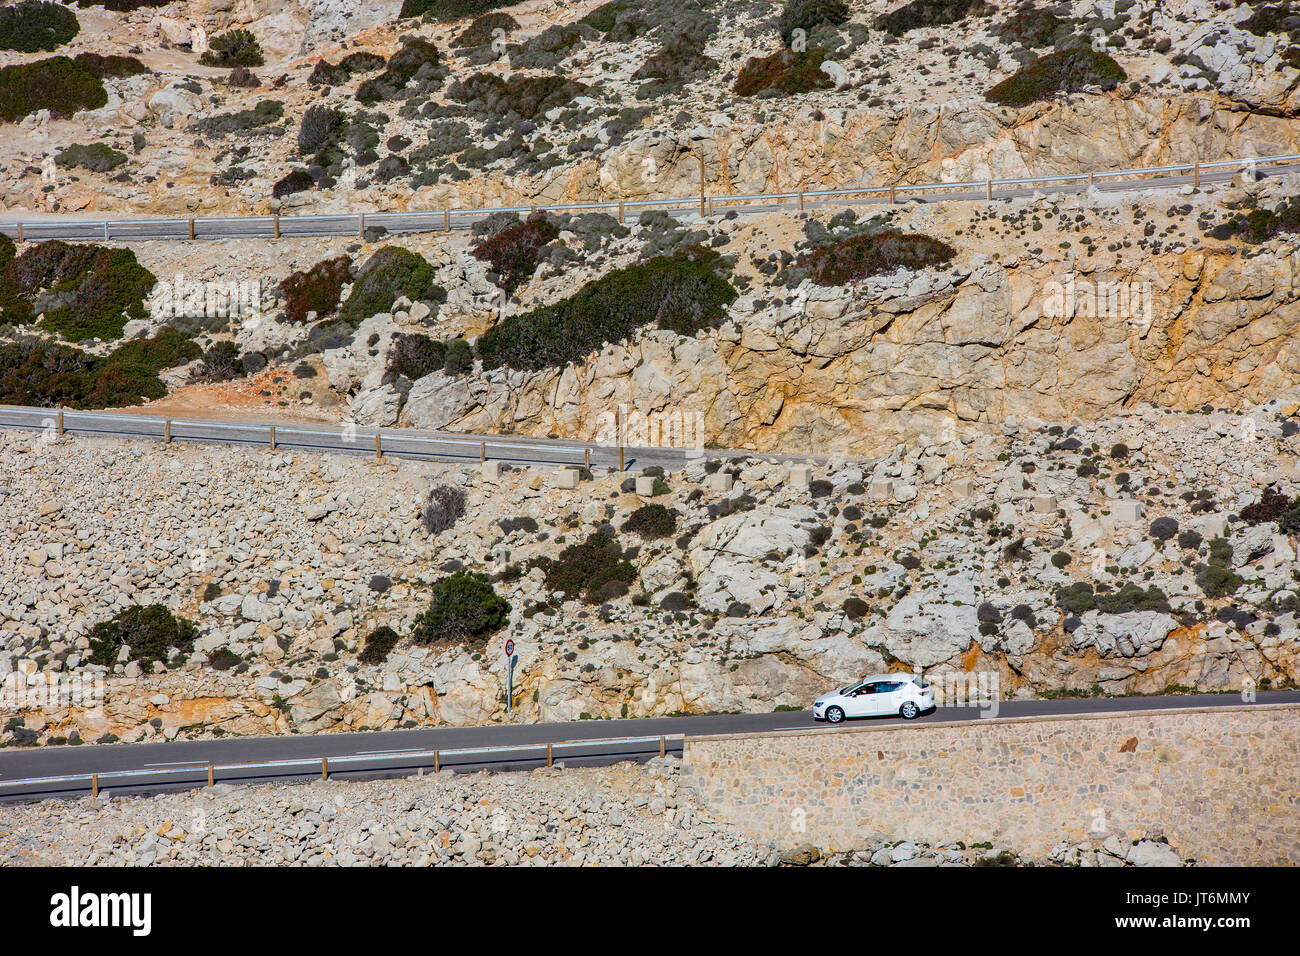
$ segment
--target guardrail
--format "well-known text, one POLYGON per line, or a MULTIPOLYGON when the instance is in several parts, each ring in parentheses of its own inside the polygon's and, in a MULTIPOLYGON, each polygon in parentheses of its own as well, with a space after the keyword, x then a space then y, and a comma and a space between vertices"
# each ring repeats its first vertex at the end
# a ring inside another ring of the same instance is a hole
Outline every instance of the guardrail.
POLYGON ((1203 174, 1229 169, 1249 170, 1267 165, 1299 162, 1300 153, 1274 156, 1033 177, 926 183, 898 183, 886 186, 836 188, 753 194, 706 195, 702 186, 699 196, 554 204, 534 204, 476 208, 324 215, 154 219, 59 222, 32 221, 0 224, 0 231, 20 241, 39 238, 125 240, 222 238, 342 235, 353 234, 363 237, 368 227, 392 225, 395 232, 452 232, 453 224, 464 229, 474 220, 495 213, 574 212, 595 210, 616 211, 620 223, 628 211, 655 207, 698 206, 700 216, 712 216, 717 207, 728 208, 752 203, 795 202, 801 212, 807 204, 819 205, 831 200, 897 202, 901 195, 939 190, 977 190, 976 196, 949 196, 953 199, 994 200, 998 188, 1086 182, 1091 187, 1100 180, 1192 174, 1193 184, 1199 187, 1203 174), (215 227, 232 222, 262 227, 260 233, 223 234, 215 227), (140 235, 144 231, 173 226, 177 235, 140 235))
MULTIPOLYGON (((592 445, 543 445, 494 439, 447 436, 424 436, 376 429, 364 432, 348 427, 329 429, 254 423, 237 423, 179 418, 158 418, 139 415, 0 405, 0 428, 20 428, 62 434, 111 434, 116 437, 154 439, 166 444, 176 441, 264 446, 272 450, 292 448, 340 453, 369 454, 372 447, 375 458, 447 459, 536 463, 550 465, 592 467, 593 452, 608 451, 612 459, 615 448, 592 445), (116 429, 90 427, 96 422, 114 422, 116 429), (11 421, 16 416, 32 416, 32 422, 11 421), (131 426, 143 426, 143 432, 131 426)), ((620 471, 625 467, 625 453, 634 450, 621 445, 618 449, 620 471)))
POLYGON ((434 771, 491 764, 545 761, 546 767, 553 767, 555 760, 615 757, 648 757, 663 756, 683 748, 684 734, 669 735, 592 739, 472 748, 399 751, 389 753, 310 757, 239 763, 197 763, 186 766, 81 773, 55 776, 0 780, 0 797, 17 797, 88 790, 93 798, 106 783, 151 780, 134 784, 138 786, 190 784, 196 787, 213 786, 220 781, 314 777, 319 770, 320 779, 327 780, 332 773, 375 773, 430 769, 434 771), (595 748, 624 747, 649 743, 649 748, 602 751, 595 748), (355 767, 359 763, 388 764, 384 766, 355 767), (490 759, 459 759, 487 755, 490 759), (583 753, 573 748, 586 748, 593 752, 583 753), (497 755, 516 754, 512 758, 497 755))

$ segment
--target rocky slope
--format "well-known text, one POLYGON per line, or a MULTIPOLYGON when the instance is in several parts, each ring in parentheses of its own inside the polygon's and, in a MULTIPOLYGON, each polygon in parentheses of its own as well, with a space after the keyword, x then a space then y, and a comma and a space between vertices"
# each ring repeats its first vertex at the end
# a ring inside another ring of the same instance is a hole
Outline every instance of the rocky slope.
POLYGON ((859 850, 825 857, 812 845, 757 847, 724 822, 708 819, 687 790, 678 787, 677 760, 653 758, 646 768, 624 764, 609 768, 540 770, 533 773, 459 776, 450 773, 392 781, 233 788, 225 785, 190 794, 167 794, 152 798, 114 798, 105 792, 97 800, 0 806, 0 862, 9 865, 130 866, 217 865, 221 866, 642 865, 776 866, 781 865, 968 866, 972 865, 1179 866, 1185 862, 1168 844, 1149 839, 1126 846, 1113 836, 1095 845, 1061 845, 1045 861, 1022 860, 1012 849, 951 843, 936 847, 881 835, 859 850))

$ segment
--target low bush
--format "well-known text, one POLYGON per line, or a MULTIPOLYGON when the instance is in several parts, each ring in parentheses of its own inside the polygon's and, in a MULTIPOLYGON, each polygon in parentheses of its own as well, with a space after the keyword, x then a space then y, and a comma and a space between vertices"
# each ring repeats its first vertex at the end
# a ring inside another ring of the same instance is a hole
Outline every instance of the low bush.
POLYGON ((1229 565, 1232 557, 1232 546, 1221 536, 1210 541, 1208 563, 1198 566, 1196 580, 1207 598, 1216 599, 1226 597, 1234 593, 1244 583, 1244 579, 1233 571, 1229 565))
POLYGON ((303 156, 315 153, 342 140, 347 124, 347 117, 340 111, 331 107, 320 105, 313 105, 304 112, 300 125, 297 140, 298 150, 303 156))
POLYGON ((403 376, 410 380, 414 381, 443 368, 445 363, 445 352, 443 344, 422 333, 398 333, 393 339, 389 349, 387 371, 394 376, 403 376))
POLYGON ((958 22, 970 16, 988 16, 996 9, 984 0, 914 0, 879 16, 875 22, 877 27, 894 36, 901 36, 912 30, 940 26, 958 22))
POLYGON ((103 55, 91 52, 83 52, 76 55, 73 62, 89 73, 101 79, 124 77, 146 74, 150 71, 140 60, 132 56, 118 55, 103 55))
POLYGON ((429 535, 434 536, 452 528, 465 511, 466 495, 462 489, 445 485, 431 488, 421 508, 421 524, 429 535))
POLYGON ((985 94, 988 101, 1005 105, 1019 107, 1050 98, 1059 93, 1077 92, 1087 87, 1095 86, 1109 91, 1127 78, 1125 71, 1115 60, 1105 53, 1084 47, 1077 47, 1059 51, 1037 58, 1017 73, 996 85, 985 94))
POLYGON ((621 587, 624 592, 636 577, 635 567, 624 558, 622 550, 614 536, 606 530, 593 532, 584 542, 567 546, 556 559, 544 558, 535 559, 529 564, 543 569, 545 586, 550 590, 561 592, 567 599, 579 599, 589 604, 599 604, 609 599, 611 592, 621 587))
POLYGON ((366 636, 364 646, 358 657, 360 664, 375 665, 384 663, 399 640, 399 635, 391 627, 381 626, 373 630, 366 636))
POLYGON ((829 75, 821 70, 821 64, 829 57, 824 49, 814 47, 798 52, 783 48, 767 56, 751 58, 740 68, 732 90, 738 96, 752 96, 759 95, 774 96, 796 94, 834 87, 834 82, 829 75))
POLYGON ((236 344, 231 341, 220 341, 213 344, 202 356, 203 362, 196 374, 196 380, 211 382, 225 381, 244 376, 246 373, 236 344))
POLYGON ((519 28, 519 24, 511 15, 501 12, 491 12, 477 18, 452 41, 452 46, 460 48, 476 47, 492 43, 497 37, 506 35, 519 28))
POLYGON ((677 526, 677 512, 661 504, 651 503, 638 508, 630 514, 622 529, 625 533, 633 533, 645 538, 660 538, 667 537, 675 533, 677 526))
POLYGON ((13 64, 0 68, 0 120, 12 122, 46 108, 55 116, 69 116, 79 111, 98 109, 108 103, 107 93, 100 79, 67 57, 58 56, 27 63, 13 64))
POLYGON ((716 61, 704 54, 705 37, 693 33, 679 32, 664 41, 660 50, 649 57, 633 75, 633 79, 649 81, 637 89, 639 99, 661 95, 679 90, 687 83, 708 76, 717 65, 716 61))
POLYGON ((942 241, 920 234, 902 233, 890 227, 873 232, 826 244, 801 255, 795 262, 796 269, 806 274, 817 284, 827 286, 843 285, 900 268, 917 269, 941 264, 952 259, 956 254, 953 248, 942 241))
POLYGON ((0 8, 0 49, 28 53, 54 50, 73 39, 79 33, 79 23, 75 13, 61 5, 43 0, 20 0, 20 2, 0 8))
POLYGON ((653 325, 689 336, 720 321, 737 293, 717 272, 718 262, 690 251, 671 257, 659 257, 612 272, 589 283, 571 298, 511 317, 484 333, 477 341, 477 350, 485 369, 507 367, 531 371, 574 363, 609 343, 627 340, 643 327, 653 325))
POLYGON ((869 604, 865 601, 856 597, 850 597, 843 601, 842 610, 846 617, 852 620, 857 620, 862 618, 869 612, 870 608, 869 604))
POLYGON ((445 69, 440 67, 440 57, 435 45, 421 37, 412 37, 405 40, 401 48, 388 60, 383 73, 360 84, 356 92, 356 98, 359 102, 368 103, 401 98, 418 93, 427 94, 441 83, 446 74, 445 69), (407 86, 414 78, 422 81, 417 88, 408 90, 407 86))
POLYGON ((1172 517, 1164 516, 1153 520, 1149 527, 1149 533, 1151 537, 1162 543, 1172 538, 1177 534, 1179 527, 1178 521, 1172 517))
POLYGON ((849 8, 840 0, 787 0, 778 19, 778 31, 783 43, 790 46, 796 30, 803 30, 805 35, 823 24, 838 26, 849 20, 849 8))
POLYGON ((73 144, 58 152, 55 157, 56 164, 64 168, 79 167, 95 172, 108 172, 126 163, 127 159, 125 154, 103 143, 73 144))
POLYGON ((1022 44, 1029 47, 1039 48, 1053 45, 1058 35, 1067 24, 1050 9, 1037 7, 1032 3, 1024 3, 1009 17, 998 26, 996 32, 1005 42, 1022 44))
POLYGON ((1292 197, 1283 200, 1272 209, 1252 207, 1255 201, 1252 197, 1244 202, 1242 211, 1235 212, 1232 217, 1208 230, 1208 236, 1222 240, 1235 239, 1252 244, 1260 244, 1282 234, 1300 234, 1300 197, 1292 197))
POLYGON ((403 18, 422 17, 427 20, 439 22, 446 22, 475 17, 495 9, 513 6, 521 0, 404 0, 399 15, 403 18))
POLYGON ((377 71, 386 65, 384 58, 368 51, 359 51, 346 56, 337 64, 331 64, 323 59, 318 61, 308 77, 308 85, 326 85, 333 86, 347 83, 356 75, 377 71))
POLYGON ((452 339, 445 343, 443 373, 449 376, 457 376, 465 374, 471 371, 473 367, 473 350, 469 343, 462 339, 452 339))
POLYGON ((237 28, 212 38, 209 44, 209 49, 200 56, 199 62, 207 66, 231 68, 260 66, 264 64, 264 57, 258 41, 251 31, 241 28, 237 28))
POLYGON ((199 347, 169 328, 151 339, 133 340, 106 357, 100 358, 73 348, 32 339, 0 343, 0 403, 46 407, 63 406, 82 409, 93 409, 128 406, 163 397, 167 389, 157 377, 158 372, 198 357, 199 347))
POLYGON ((239 132, 248 132, 258 130, 282 119, 284 114, 283 102, 275 100, 262 100, 255 107, 228 113, 218 114, 195 121, 190 126, 195 132, 206 135, 222 135, 239 132))
POLYGON ((333 314, 338 310, 343 285, 352 282, 352 261, 347 254, 320 261, 307 270, 293 272, 282 281, 279 287, 284 299, 286 320, 299 323, 308 321, 308 314, 314 312, 317 320, 333 314))
POLYGON ((112 619, 95 625, 90 635, 90 652, 88 656, 91 663, 111 668, 117 663, 120 650, 123 646, 129 647, 129 659, 140 662, 147 670, 155 662, 168 663, 171 649, 187 655, 191 652, 199 630, 193 621, 175 615, 162 603, 147 606, 134 605, 120 611, 112 619))
POLYGON ((423 300, 437 302, 445 301, 446 293, 436 282, 436 269, 418 253, 398 247, 387 246, 376 251, 357 272, 352 289, 339 310, 339 318, 355 328, 363 321, 377 314, 390 311, 395 301, 404 296, 413 301, 423 300))
POLYGON ((511 607, 510 603, 497 594, 488 578, 480 573, 459 570, 433 584, 429 607, 415 621, 411 636, 417 643, 458 642, 480 647, 494 633, 507 623, 511 607))
POLYGON ((133 251, 53 240, 35 245, 0 266, 0 321, 10 324, 25 324, 34 320, 38 313, 44 313, 42 327, 74 341, 95 337, 110 341, 121 336, 126 320, 145 317, 144 301, 156 282, 155 276, 137 262, 133 251))
POLYGON ((472 254, 478 259, 489 263, 500 278, 498 284, 509 294, 532 277, 540 263, 539 250, 558 236, 559 228, 545 215, 535 214, 525 220, 506 227, 473 248, 472 254))
POLYGON ((291 171, 275 183, 272 188, 272 198, 279 198, 312 189, 315 185, 315 180, 307 170, 299 168, 291 171))
POLYGON ((558 75, 532 75, 514 74, 504 79, 493 74, 479 72, 452 83, 447 90, 448 99, 464 105, 475 112, 486 114, 500 120, 512 116, 527 120, 534 119, 552 108, 566 105, 588 89, 584 84, 558 75))

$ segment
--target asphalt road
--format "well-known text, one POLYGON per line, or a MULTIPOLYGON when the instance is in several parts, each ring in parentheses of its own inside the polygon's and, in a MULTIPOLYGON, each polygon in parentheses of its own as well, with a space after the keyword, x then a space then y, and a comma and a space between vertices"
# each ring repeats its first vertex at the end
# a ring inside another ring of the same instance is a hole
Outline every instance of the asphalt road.
MULTIPOLYGON (((148 218, 110 222, 106 230, 104 222, 19 216, 0 225, 0 232, 16 238, 20 219, 25 240, 66 239, 132 241, 165 239, 189 240, 191 219, 148 218)), ((271 217, 194 218, 195 239, 276 238, 300 237, 358 235, 362 223, 357 215, 320 215, 271 217)), ((494 210, 454 211, 445 219, 443 210, 365 214, 364 227, 382 226, 390 233, 453 231, 465 230, 494 210)), ((1176 188, 1194 183, 1193 174, 1170 174, 1127 179, 1098 179, 1094 187, 1104 193, 1161 188, 1176 188)), ((932 188, 907 187, 898 195, 899 202, 987 201, 984 189, 950 191, 937 184, 932 188)), ((700 217, 699 200, 684 198, 626 204, 626 214, 633 217, 648 209, 663 208, 677 218, 690 222, 700 217)), ((783 202, 727 202, 715 198, 714 215, 734 209, 740 215, 795 211, 798 202, 789 198, 783 202)), ((1079 193, 1089 188, 1084 181, 993 189, 994 199, 1026 198, 1036 192, 1079 193)), ((888 194, 868 194, 855 197, 805 198, 805 209, 890 203, 888 194)), ((1262 179, 1300 171, 1300 162, 1287 165, 1260 165, 1257 172, 1262 179)), ((1230 168, 1202 170, 1201 184, 1229 181, 1238 170, 1230 168)), ((611 211, 604 202, 571 207, 573 211, 596 207, 611 211)))
MULTIPOLYGON (((89 774, 130 773, 130 777, 100 780, 100 793, 146 793, 190 789, 206 785, 208 764, 214 765, 216 783, 246 783, 319 778, 324 757, 331 777, 362 778, 409 776, 421 769, 432 772, 438 751, 438 766, 458 772, 532 769, 546 764, 545 744, 551 743, 553 759, 571 766, 601 765, 626 760, 642 761, 658 754, 662 736, 667 754, 682 754, 682 737, 734 733, 775 733, 816 727, 811 711, 424 729, 361 733, 234 738, 168 743, 66 746, 0 751, 0 802, 86 795, 90 787, 89 774)), ((1190 695, 999 702, 996 718, 980 707, 944 708, 911 722, 893 717, 850 722, 850 726, 921 726, 929 722, 1248 705, 1235 694, 1190 695)), ((1300 703, 1300 692, 1266 692, 1258 695, 1258 704, 1300 703)))

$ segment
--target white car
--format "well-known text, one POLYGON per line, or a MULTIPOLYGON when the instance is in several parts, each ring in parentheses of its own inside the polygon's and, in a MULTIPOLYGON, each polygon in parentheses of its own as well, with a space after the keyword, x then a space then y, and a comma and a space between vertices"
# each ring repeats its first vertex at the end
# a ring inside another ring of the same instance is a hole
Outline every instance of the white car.
POLYGON ((820 697, 813 704, 814 719, 836 724, 843 722, 846 718, 894 715, 913 720, 922 713, 936 708, 933 689, 921 677, 903 673, 873 675, 820 697))

